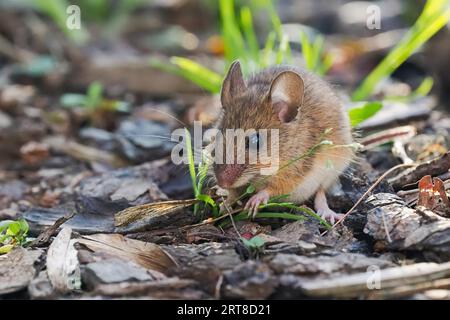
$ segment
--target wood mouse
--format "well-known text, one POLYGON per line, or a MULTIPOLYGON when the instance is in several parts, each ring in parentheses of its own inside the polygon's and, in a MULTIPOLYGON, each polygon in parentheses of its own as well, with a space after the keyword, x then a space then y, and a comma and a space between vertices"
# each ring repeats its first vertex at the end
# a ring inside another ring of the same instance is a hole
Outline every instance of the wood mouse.
MULTIPOLYGON (((247 186, 253 184, 256 193, 248 200, 245 207, 254 218, 260 204, 266 204, 272 196, 289 195, 286 200, 300 204, 315 195, 314 204, 317 214, 333 223, 342 216, 329 209, 325 193, 337 180, 340 174, 347 168, 355 155, 352 146, 353 140, 348 115, 343 105, 328 83, 312 73, 295 66, 281 65, 270 67, 255 74, 244 80, 239 61, 235 61, 231 66, 223 82, 221 93, 222 113, 216 126, 226 140, 225 129, 277 129, 279 133, 279 169, 269 176, 262 176, 259 169, 264 166, 260 163, 232 163, 214 164, 213 169, 217 184, 228 191, 227 203, 231 203, 245 191, 247 186), (325 145, 309 156, 298 160, 323 138, 332 142, 332 145, 325 145)), ((257 134, 247 138, 256 143, 276 143, 273 141, 258 141, 262 138, 257 134)))

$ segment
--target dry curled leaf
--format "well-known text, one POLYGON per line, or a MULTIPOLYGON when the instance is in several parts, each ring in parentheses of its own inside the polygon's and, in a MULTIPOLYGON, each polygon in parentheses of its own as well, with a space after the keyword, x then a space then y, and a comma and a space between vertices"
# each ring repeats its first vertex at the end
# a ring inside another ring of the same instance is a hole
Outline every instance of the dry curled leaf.
POLYGON ((188 200, 178 200, 159 202, 141 205, 136 206, 125 209, 119 212, 115 216, 115 227, 123 227, 128 225, 138 220, 165 215, 190 206, 199 201, 195 199, 190 199, 188 200))
POLYGON ((450 210, 450 202, 446 193, 444 182, 440 178, 436 177, 432 179, 430 175, 426 175, 420 179, 419 184, 419 193, 418 206, 422 206, 428 209, 432 210, 436 208, 440 202, 443 203, 447 210, 450 210))
POLYGON ((81 282, 79 263, 77 256, 77 251, 73 245, 75 241, 71 239, 72 229, 67 227, 61 230, 48 249, 46 265, 47 265, 47 273, 50 281, 55 290, 65 293, 75 289, 79 289, 81 282))
POLYGON ((84 245, 94 252, 103 252, 105 253, 127 261, 131 261, 145 268, 158 271, 164 273, 171 267, 177 266, 177 261, 172 257, 158 245, 152 243, 126 238, 119 234, 95 234, 88 236, 84 236, 77 240, 77 242, 84 245))

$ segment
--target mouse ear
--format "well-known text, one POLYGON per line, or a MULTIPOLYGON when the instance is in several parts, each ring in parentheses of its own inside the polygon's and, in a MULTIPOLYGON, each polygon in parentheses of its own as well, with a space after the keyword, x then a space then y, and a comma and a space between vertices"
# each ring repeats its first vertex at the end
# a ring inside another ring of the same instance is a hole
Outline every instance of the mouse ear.
POLYGON ((237 96, 244 92, 246 88, 246 86, 241 69, 240 61, 236 61, 231 64, 229 71, 223 82, 221 93, 221 97, 222 107, 226 109, 232 100, 232 98, 237 96))
POLYGON ((284 71, 279 74, 272 82, 269 96, 273 107, 278 116, 279 120, 284 123, 292 121, 296 116, 298 112, 298 108, 302 105, 304 94, 304 82, 301 76, 297 73, 293 71, 284 71))

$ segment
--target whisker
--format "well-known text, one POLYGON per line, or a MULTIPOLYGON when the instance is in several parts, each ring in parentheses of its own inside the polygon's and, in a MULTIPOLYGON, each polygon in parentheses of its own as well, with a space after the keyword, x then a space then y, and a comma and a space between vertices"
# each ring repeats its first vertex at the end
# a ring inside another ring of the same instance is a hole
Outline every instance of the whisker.
POLYGON ((170 137, 160 135, 146 134, 119 134, 120 136, 129 137, 137 136, 148 137, 158 138, 160 139, 172 141, 170 137))
POLYGON ((155 111, 165 115, 175 120, 182 125, 186 127, 190 127, 188 125, 179 119, 172 115, 168 113, 163 111, 156 108, 149 107, 148 109, 147 107, 147 109, 155 111))
POLYGON ((202 152, 201 151, 197 152, 194 151, 193 153, 194 157, 198 157, 202 159, 206 159, 204 160, 209 161, 213 162, 214 159, 215 158, 210 155, 206 153, 202 152))

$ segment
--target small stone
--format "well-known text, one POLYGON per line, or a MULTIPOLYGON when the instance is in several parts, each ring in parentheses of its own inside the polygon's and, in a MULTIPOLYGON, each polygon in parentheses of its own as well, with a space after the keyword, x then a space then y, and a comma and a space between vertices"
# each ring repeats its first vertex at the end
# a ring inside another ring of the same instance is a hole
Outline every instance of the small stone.
POLYGON ((173 142, 170 141, 171 133, 170 127, 166 124, 142 119, 130 119, 122 122, 116 133, 116 138, 125 157, 132 161, 141 162, 160 158, 169 154, 173 146, 173 142))
POLYGON ((5 113, 0 111, 0 129, 4 129, 8 128, 12 125, 12 121, 11 117, 10 117, 5 113))
POLYGON ((278 282, 271 270, 265 263, 249 260, 244 263, 240 264, 232 270, 226 272, 224 275, 225 286, 223 290, 225 298, 254 299, 264 299, 269 297, 274 292, 278 282))
POLYGON ((94 288, 96 285, 100 284, 116 283, 128 281, 146 281, 155 279, 147 272, 147 270, 132 263, 117 259, 109 259, 97 262, 93 262, 86 265, 82 276, 84 281, 90 288, 94 288))

